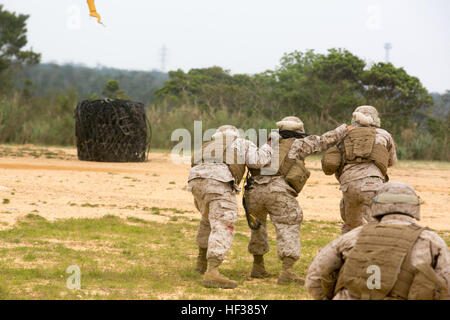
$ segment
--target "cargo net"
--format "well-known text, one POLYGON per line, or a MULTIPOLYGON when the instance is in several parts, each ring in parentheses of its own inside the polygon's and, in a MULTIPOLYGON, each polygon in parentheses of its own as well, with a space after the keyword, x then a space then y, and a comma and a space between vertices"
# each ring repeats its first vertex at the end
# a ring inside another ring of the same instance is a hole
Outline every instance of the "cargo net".
POLYGON ((85 100, 79 103, 74 112, 76 142, 79 160, 109 162, 145 162, 150 148, 151 134, 151 127, 145 111, 144 105, 141 103, 123 100, 114 100, 106 99, 104 100, 85 100))

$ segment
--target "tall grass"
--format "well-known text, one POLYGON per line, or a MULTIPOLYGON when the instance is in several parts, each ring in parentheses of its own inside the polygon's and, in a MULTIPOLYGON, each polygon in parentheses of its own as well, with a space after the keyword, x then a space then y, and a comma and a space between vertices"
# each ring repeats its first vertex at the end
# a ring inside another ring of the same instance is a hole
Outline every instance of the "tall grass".
POLYGON ((29 143, 49 145, 74 145, 74 126, 73 111, 77 98, 75 93, 70 92, 67 94, 54 94, 45 98, 39 98, 27 99, 17 94, 10 98, 4 97, 0 97, 0 142, 19 144, 29 143))
MULTIPOLYGON (((75 145, 75 135, 73 111, 77 103, 78 97, 74 91, 55 92, 41 98, 37 97, 27 98, 19 94, 8 97, 0 97, 0 143, 15 144, 28 144, 70 146, 75 145)), ((185 128, 193 134, 194 121, 202 121, 202 129, 216 128, 224 124, 232 124, 244 130, 252 128, 257 129, 267 129, 276 128, 275 122, 280 119, 270 119, 260 114, 253 114, 240 110, 231 111, 224 108, 216 110, 203 110, 191 105, 184 105, 178 108, 158 107, 150 104, 147 109, 152 129, 152 148, 170 149, 179 142, 170 140, 173 131, 180 128, 185 128)), ((429 133, 405 128, 399 135, 394 137, 397 144, 397 151, 399 159, 450 161, 450 155, 448 142, 437 139, 429 133)), ((319 118, 305 114, 297 114, 304 120, 307 133, 319 135, 332 128, 322 123, 319 118)), ((289 115, 280 115, 281 118, 289 115)))

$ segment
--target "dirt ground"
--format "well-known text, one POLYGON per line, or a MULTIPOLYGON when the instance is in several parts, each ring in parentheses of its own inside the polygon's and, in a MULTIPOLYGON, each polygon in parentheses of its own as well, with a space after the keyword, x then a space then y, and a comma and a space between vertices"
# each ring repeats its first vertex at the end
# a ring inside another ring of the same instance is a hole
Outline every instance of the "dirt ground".
MULTIPOLYGON (((172 163, 169 152, 151 152, 147 163, 106 163, 77 161, 75 148, 42 148, 31 146, 0 146, 0 230, 14 226, 18 218, 31 213, 40 215, 50 220, 61 218, 93 218, 111 214, 123 217, 128 216, 162 222, 168 221, 169 216, 149 214, 149 208, 169 208, 181 210, 188 216, 199 218, 194 206, 191 194, 186 191, 186 180, 189 170, 189 165, 172 163)), ((439 230, 450 230, 450 213, 448 207, 450 200, 450 163, 404 161, 390 171, 390 181, 402 181, 411 184, 423 200, 421 224, 439 230)), ((320 169, 320 158, 307 159, 307 167, 311 169, 311 176, 298 200, 304 212, 304 219, 340 221, 339 204, 341 195, 335 176, 325 176, 320 169)), ((240 206, 240 219, 244 219, 243 210, 240 206)))

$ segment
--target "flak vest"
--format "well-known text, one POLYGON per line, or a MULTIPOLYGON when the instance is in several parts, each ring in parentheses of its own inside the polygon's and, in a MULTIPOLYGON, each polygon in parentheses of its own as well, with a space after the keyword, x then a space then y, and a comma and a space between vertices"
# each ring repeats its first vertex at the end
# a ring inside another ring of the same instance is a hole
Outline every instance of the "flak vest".
POLYGON ((347 289, 355 298, 366 300, 379 300, 387 298, 398 299, 408 299, 409 292, 416 273, 416 268, 411 265, 411 255, 412 249, 424 228, 413 224, 406 226, 378 223, 371 223, 363 227, 359 235, 355 246, 350 252, 344 264, 339 273, 334 292, 335 295, 343 288, 347 289), (378 276, 380 287, 373 286, 378 276), (368 283, 372 281, 372 288, 368 283), (368 278, 373 275, 372 279, 368 278))
MULTIPOLYGON (((278 170, 270 176, 283 176, 286 182, 298 193, 300 193, 311 173, 305 168, 304 160, 294 159, 289 159, 288 154, 292 145, 296 138, 290 138, 286 139, 280 138, 279 141, 279 149, 277 154, 275 148, 273 151, 273 157, 276 157, 278 154, 278 170)), ((261 175, 261 169, 250 169, 252 177, 259 176, 261 175)), ((268 168, 272 165, 269 164, 264 167, 268 168)))
POLYGON ((212 140, 203 144, 201 148, 201 155, 195 152, 191 159, 191 165, 192 167, 201 163, 223 163, 227 165, 234 179, 234 186, 238 187, 245 173, 246 166, 245 163, 245 159, 239 159, 236 149, 232 150, 231 146, 230 148, 231 142, 228 146, 226 139, 217 140, 212 140), (216 157, 216 151, 219 151, 217 155, 216 157))
POLYGON ((375 144, 376 136, 376 128, 370 127, 357 127, 348 132, 342 143, 343 151, 339 150, 336 146, 329 148, 325 153, 322 159, 322 170, 327 175, 337 173, 339 177, 345 164, 352 164, 374 162, 384 176, 386 176, 389 159, 389 153, 386 147, 380 144, 375 144))

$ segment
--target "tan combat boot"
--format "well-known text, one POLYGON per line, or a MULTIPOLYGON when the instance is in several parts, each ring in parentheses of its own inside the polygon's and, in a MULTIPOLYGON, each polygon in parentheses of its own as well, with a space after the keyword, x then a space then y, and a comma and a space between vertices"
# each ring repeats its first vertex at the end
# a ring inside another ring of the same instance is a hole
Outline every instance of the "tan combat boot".
POLYGON ((203 285, 208 288, 218 288, 231 289, 236 288, 238 284, 234 281, 229 279, 223 275, 219 272, 218 268, 222 261, 213 258, 208 260, 208 266, 207 270, 204 275, 203 280, 203 285))
POLYGON ((300 285, 304 285, 304 280, 298 277, 296 273, 292 271, 292 268, 296 260, 290 257, 284 257, 282 260, 282 270, 278 279, 278 284, 282 284, 283 285, 287 284, 294 283, 294 282, 300 285))
POLYGON ((196 263, 196 266, 195 271, 201 274, 203 274, 206 272, 207 268, 207 248, 203 248, 199 247, 199 251, 196 263))
POLYGON ((254 255, 253 268, 252 266, 251 277, 254 278, 266 278, 270 277, 270 275, 265 268, 263 255, 254 255))

